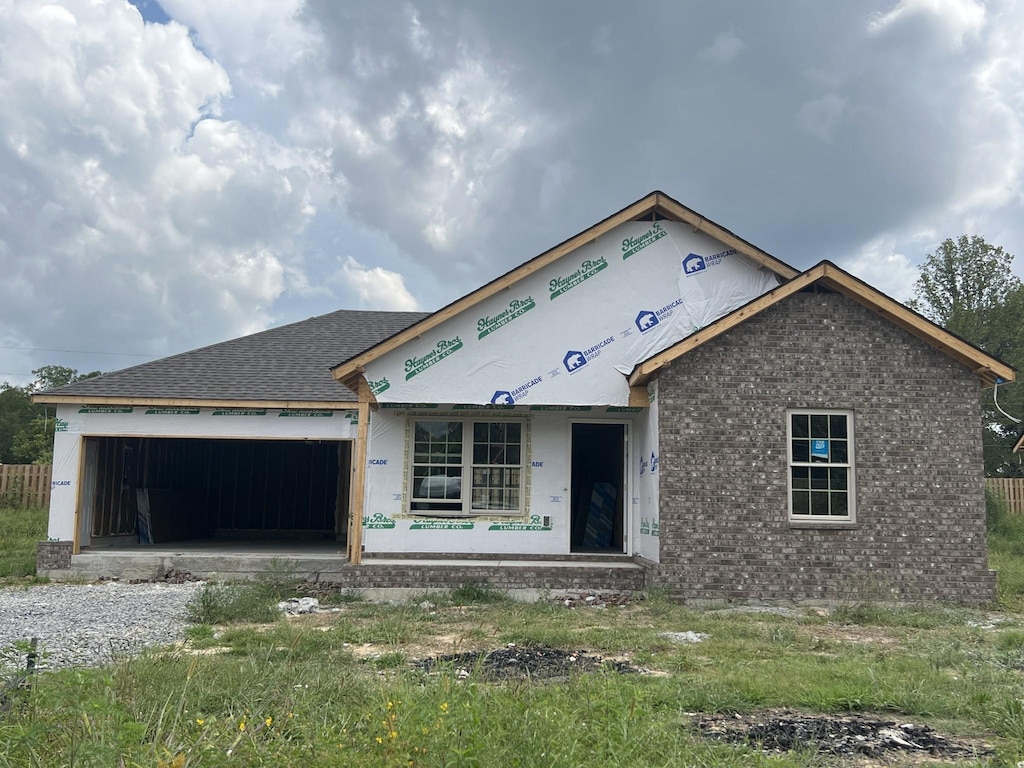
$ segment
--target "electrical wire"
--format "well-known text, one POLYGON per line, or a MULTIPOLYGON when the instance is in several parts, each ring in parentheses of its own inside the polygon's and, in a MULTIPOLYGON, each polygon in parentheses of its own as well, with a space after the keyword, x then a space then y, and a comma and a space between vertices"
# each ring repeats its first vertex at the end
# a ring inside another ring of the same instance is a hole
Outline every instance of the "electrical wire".
POLYGON ((997 410, 1004 416, 1015 423, 1019 424, 1021 423, 1021 419, 1016 418, 1005 412, 998 403, 997 399, 998 395, 999 382, 998 379, 995 383, 993 391, 993 402, 997 410))

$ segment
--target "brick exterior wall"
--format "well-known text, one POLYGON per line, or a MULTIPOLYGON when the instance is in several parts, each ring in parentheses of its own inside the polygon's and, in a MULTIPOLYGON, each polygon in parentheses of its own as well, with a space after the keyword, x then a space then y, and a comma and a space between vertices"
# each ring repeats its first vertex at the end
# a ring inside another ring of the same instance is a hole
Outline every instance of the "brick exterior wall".
POLYGON ((410 561, 408 565, 377 565, 365 562, 361 565, 349 565, 335 572, 320 574, 320 581, 341 587, 358 589, 379 588, 415 588, 427 590, 451 589, 466 584, 486 584, 497 589, 516 589, 602 591, 633 593, 644 590, 645 572, 644 568, 602 568, 595 565, 575 567, 546 566, 541 562, 511 567, 455 565, 423 565, 410 561))
POLYGON ((54 570, 65 570, 71 568, 71 560, 73 548, 73 543, 69 541, 39 541, 37 545, 37 559, 36 566, 38 572, 54 570))
POLYGON ((799 293, 680 358, 660 373, 660 562, 647 579, 685 601, 736 601, 775 599, 803 601, 918 600, 983 603, 995 598, 995 576, 988 570, 978 380, 968 369, 848 298, 832 293, 799 293), (854 411, 856 522, 846 527, 798 527, 788 521, 787 412, 788 408, 845 409, 854 411))

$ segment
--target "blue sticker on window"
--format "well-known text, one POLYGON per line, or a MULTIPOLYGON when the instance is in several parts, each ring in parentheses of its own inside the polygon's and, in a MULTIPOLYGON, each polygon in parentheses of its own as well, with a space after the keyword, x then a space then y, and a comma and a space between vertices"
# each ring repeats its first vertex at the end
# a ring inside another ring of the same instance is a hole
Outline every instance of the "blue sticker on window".
POLYGON ((824 439, 816 439, 811 441, 811 456, 814 458, 823 458, 827 460, 829 457, 829 441, 824 439))

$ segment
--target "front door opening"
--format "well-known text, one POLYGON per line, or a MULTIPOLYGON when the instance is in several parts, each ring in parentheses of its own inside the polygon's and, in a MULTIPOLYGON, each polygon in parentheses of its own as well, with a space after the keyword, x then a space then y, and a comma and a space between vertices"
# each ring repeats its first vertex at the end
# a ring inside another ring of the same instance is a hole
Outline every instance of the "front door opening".
POLYGON ((570 552, 619 553, 624 552, 625 440, 625 424, 573 423, 571 427, 571 529, 570 552))

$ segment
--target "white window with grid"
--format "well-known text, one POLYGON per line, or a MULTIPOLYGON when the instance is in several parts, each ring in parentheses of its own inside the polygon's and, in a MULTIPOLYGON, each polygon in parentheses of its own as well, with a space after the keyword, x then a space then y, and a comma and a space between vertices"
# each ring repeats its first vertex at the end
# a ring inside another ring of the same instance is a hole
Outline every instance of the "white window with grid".
POLYGON ((523 461, 523 423, 519 421, 449 420, 424 420, 413 420, 411 445, 410 512, 414 514, 450 516, 513 516, 523 513, 522 485, 523 461))
POLYGON ((795 522, 846 523, 855 521, 853 412, 847 411, 825 410, 792 410, 787 413, 787 436, 789 459, 789 492, 790 520, 795 522))

